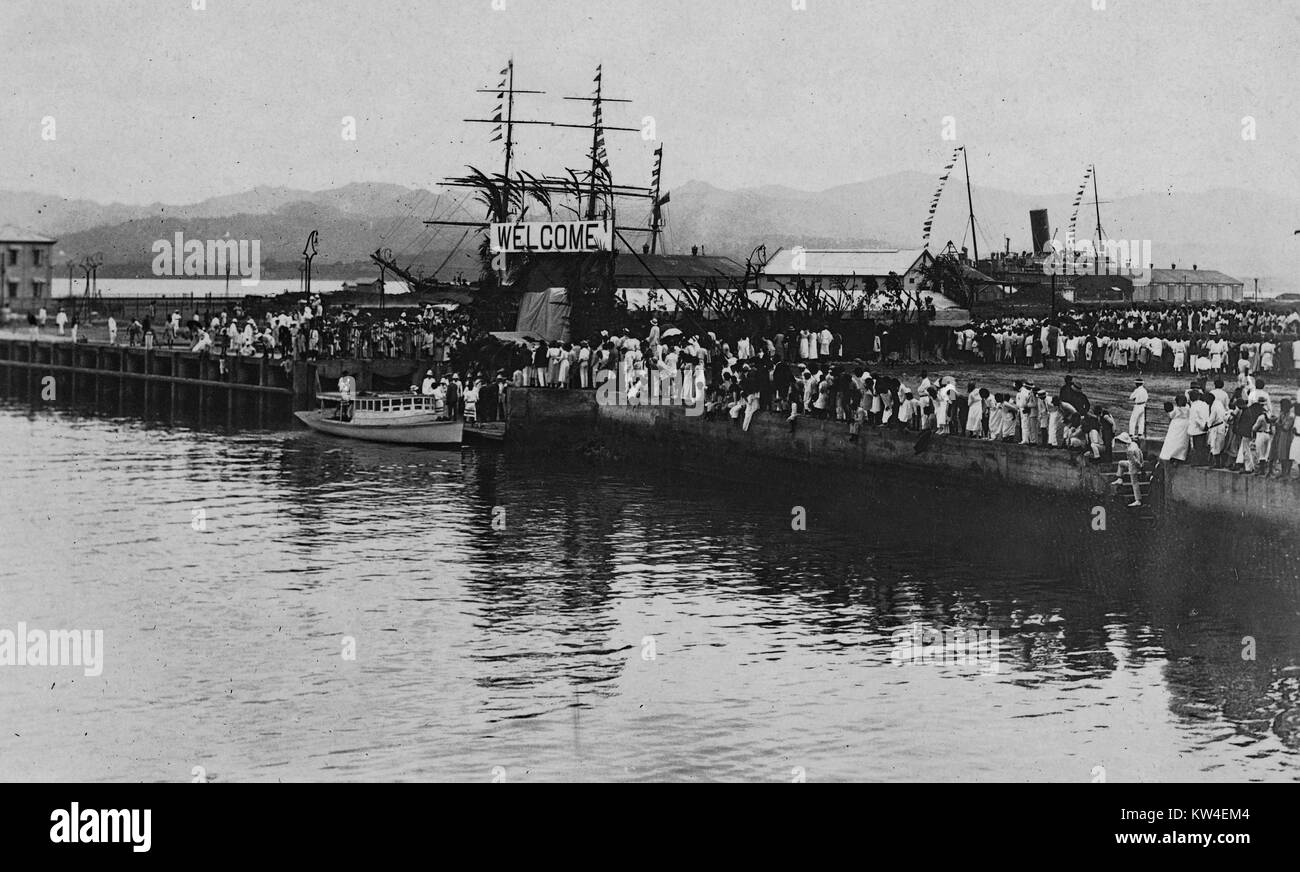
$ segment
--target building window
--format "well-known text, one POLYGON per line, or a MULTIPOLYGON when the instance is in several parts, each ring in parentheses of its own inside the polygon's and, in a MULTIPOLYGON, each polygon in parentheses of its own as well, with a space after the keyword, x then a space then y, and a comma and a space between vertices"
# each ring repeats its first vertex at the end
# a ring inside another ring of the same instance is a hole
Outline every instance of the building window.
POLYGON ((10 298, 15 298, 19 296, 20 282, 12 279, 7 282, 9 294, 8 294, 10 298))
POLYGON ((8 251, 8 266, 17 266, 19 262, 19 253, 20 249, 17 247, 10 247, 8 251))
POLYGON ((32 250, 32 265, 35 267, 39 267, 43 266, 43 259, 44 251, 39 247, 34 247, 32 250))

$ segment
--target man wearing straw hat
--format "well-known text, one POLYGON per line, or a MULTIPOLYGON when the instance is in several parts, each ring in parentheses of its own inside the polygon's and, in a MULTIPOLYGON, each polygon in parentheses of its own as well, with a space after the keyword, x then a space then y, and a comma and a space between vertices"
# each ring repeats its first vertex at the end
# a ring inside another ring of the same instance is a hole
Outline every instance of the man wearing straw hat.
POLYGON ((1129 427, 1129 432, 1133 438, 1139 440, 1145 438, 1145 419, 1146 407, 1149 397, 1142 378, 1137 378, 1135 382, 1135 388, 1128 399, 1133 405, 1129 427))
POLYGON ((1129 507, 1138 507, 1142 506, 1139 479, 1139 475, 1145 459, 1141 448, 1128 433, 1122 433, 1116 437, 1116 441, 1124 446, 1125 458, 1117 463, 1118 476, 1112 483, 1118 487, 1124 483, 1123 474, 1128 474, 1131 483, 1134 500, 1129 507))

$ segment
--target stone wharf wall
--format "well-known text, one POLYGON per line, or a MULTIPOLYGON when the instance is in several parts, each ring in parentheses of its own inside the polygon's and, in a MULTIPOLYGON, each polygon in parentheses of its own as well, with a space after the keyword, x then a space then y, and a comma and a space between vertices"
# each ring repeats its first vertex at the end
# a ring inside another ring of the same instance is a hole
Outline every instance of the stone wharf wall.
MULTIPOLYGON (((772 459, 857 471, 880 466, 933 470, 936 486, 954 473, 968 480, 991 480, 1069 495, 1109 495, 1113 464, 1093 464, 1063 451, 937 435, 921 455, 914 452, 917 435, 865 426, 857 443, 848 441, 847 423, 800 417, 792 434, 784 415, 757 413, 746 433, 724 413, 713 421, 687 416, 684 408, 661 406, 607 406, 596 404, 594 391, 511 388, 509 399, 507 441, 540 446, 552 441, 572 445, 577 441, 607 435, 612 443, 645 446, 662 455, 688 457, 706 464, 740 466, 755 460, 772 459)), ((1168 508, 1249 520, 1300 530, 1300 483, 1220 471, 1182 466, 1165 469, 1165 503, 1168 508)))
POLYGON ((1247 519, 1278 525, 1300 533, 1300 482, 1201 468, 1178 467, 1166 471, 1166 499, 1174 507, 1247 519))
POLYGON ((936 485, 954 473, 966 478, 989 479, 1063 493, 1106 494, 1111 465, 1095 466, 1062 451, 948 437, 935 437, 925 452, 913 451, 919 434, 864 427, 857 443, 850 442, 847 423, 800 416, 793 433, 784 415, 757 413, 746 432, 725 413, 710 421, 701 416, 687 416, 685 408, 666 406, 609 406, 597 404, 593 392, 513 387, 509 394, 507 441, 537 446, 553 440, 569 441, 607 435, 614 444, 643 444, 660 454, 688 457, 697 462, 734 465, 765 458, 856 470, 882 465, 934 470, 936 485))

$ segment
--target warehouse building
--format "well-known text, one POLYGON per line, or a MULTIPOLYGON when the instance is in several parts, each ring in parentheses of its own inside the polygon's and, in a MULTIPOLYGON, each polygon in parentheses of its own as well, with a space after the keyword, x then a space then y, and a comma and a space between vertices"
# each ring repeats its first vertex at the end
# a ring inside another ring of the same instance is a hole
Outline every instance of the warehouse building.
POLYGON ((1133 300, 1137 302, 1193 302, 1242 301, 1244 297, 1244 285, 1242 281, 1215 270, 1199 270, 1195 264, 1189 269, 1180 269, 1175 264, 1168 269, 1152 269, 1151 281, 1144 285, 1134 283, 1133 300))

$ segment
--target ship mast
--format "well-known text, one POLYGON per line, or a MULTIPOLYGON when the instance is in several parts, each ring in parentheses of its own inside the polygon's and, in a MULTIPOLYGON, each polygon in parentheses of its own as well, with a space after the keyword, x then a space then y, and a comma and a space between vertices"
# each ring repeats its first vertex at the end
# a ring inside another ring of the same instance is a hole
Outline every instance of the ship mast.
POLYGON ((975 218, 973 210, 973 201, 971 195, 971 187, 966 147, 961 145, 966 178, 966 184, 968 199, 969 219, 971 231, 971 236, 974 253, 974 263, 978 269, 979 260, 975 218))
POLYGON ((651 240, 650 245, 650 254, 656 254, 663 226, 662 217, 662 206, 668 202, 668 196, 660 197, 663 148, 661 143, 655 150, 655 161, 652 176, 651 192, 652 202, 650 225, 651 240))
POLYGON ((612 209, 613 185, 605 142, 605 130, 636 131, 640 128, 612 127, 603 124, 603 104, 612 102, 631 103, 630 99, 604 97, 603 92, 603 75, 602 66, 598 64, 594 80, 596 92, 590 97, 567 96, 562 99, 592 103, 592 124, 554 124, 553 126, 592 130, 592 141, 590 152, 590 174, 586 213, 586 220, 596 220, 598 194, 602 192, 598 187, 604 177, 603 192, 608 194, 611 202, 607 205, 612 209))
MULTIPOLYGON (((499 102, 492 118, 464 119, 468 122, 495 124, 493 141, 505 140, 504 172, 502 186, 505 211, 509 211, 511 190, 516 187, 511 172, 525 177, 530 190, 544 191, 548 195, 577 194, 579 208, 574 214, 581 214, 583 198, 587 200, 585 211, 590 221, 596 219, 597 203, 602 196, 608 198, 608 212, 612 213, 615 197, 651 198, 651 191, 647 188, 613 184, 605 144, 605 132, 611 130, 639 132, 639 128, 607 126, 603 119, 603 104, 611 102, 632 102, 624 99, 610 98, 603 95, 601 66, 597 66, 595 95, 587 97, 564 97, 593 104, 592 122, 588 124, 572 124, 546 120, 520 120, 513 117, 514 96, 522 94, 542 94, 547 92, 515 88, 512 59, 501 73, 501 83, 496 89, 478 89, 478 93, 495 93, 499 102), (535 177, 515 170, 513 157, 514 127, 521 124, 588 130, 592 131, 590 180, 585 185, 580 175, 570 170, 571 178, 553 176, 535 177)), ((483 221, 430 220, 425 225, 446 225, 485 229, 493 222, 504 223, 515 220, 517 216, 489 214, 483 221)), ((448 187, 482 188, 483 178, 479 175, 445 178, 441 184, 448 187)), ((646 231, 645 227, 616 229, 646 231)))
POLYGON ((1091 168, 1091 172, 1094 189, 1094 203, 1096 212, 1097 228, 1097 236, 1098 244, 1096 254, 1094 257, 1095 274, 1100 274, 1100 258, 1104 240, 1101 221, 1100 210, 1100 204, 1097 185, 1097 178, 1095 168, 1095 163, 1091 168))
MULTIPOLYGON (((519 124, 540 124, 549 126, 550 122, 540 121, 524 121, 513 119, 513 109, 516 95, 523 94, 539 95, 547 92, 538 90, 518 89, 514 87, 514 67, 512 57, 508 62, 507 67, 501 71, 502 80, 497 89, 476 89, 476 93, 496 93, 498 101, 493 117, 489 119, 464 119, 472 123, 489 123, 495 125, 493 142, 501 140, 504 136, 504 179, 505 205, 508 213, 510 201, 511 173, 513 158, 514 136, 514 125, 519 124)), ((496 216, 499 221, 508 222, 511 216, 507 215, 496 216)))

